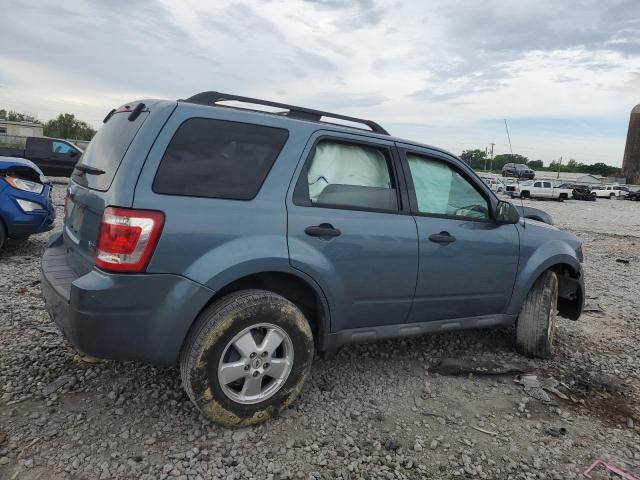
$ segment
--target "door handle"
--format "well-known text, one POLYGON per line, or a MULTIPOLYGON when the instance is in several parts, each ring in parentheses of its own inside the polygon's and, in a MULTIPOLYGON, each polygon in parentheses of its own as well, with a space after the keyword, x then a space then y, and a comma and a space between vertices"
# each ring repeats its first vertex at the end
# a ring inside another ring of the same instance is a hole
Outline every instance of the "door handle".
POLYGON ((304 230, 306 234, 310 236, 321 237, 336 237, 341 235, 341 230, 334 228, 330 223, 322 223, 317 226, 309 226, 304 230))
POLYGON ((435 243, 438 243, 442 245, 446 245, 448 244, 456 241, 456 238, 445 231, 443 231, 438 234, 433 234, 429 236, 429 240, 435 243))

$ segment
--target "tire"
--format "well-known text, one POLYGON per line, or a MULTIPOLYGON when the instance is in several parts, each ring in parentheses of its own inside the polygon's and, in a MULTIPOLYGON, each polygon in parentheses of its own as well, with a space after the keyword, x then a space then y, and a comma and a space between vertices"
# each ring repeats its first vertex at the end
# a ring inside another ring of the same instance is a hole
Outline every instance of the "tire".
POLYGON ((558 281, 556 274, 551 271, 545 271, 536 281, 527 296, 517 321, 516 332, 517 351, 527 357, 548 359, 553 355, 555 347, 555 337, 557 313, 558 281))
POLYGON ((527 199, 531 196, 530 195, 528 191, 523 191, 525 192, 521 192, 521 198, 526 199, 527 199))
POLYGON ((16 241, 25 242, 29 240, 30 235, 20 235, 18 236, 12 236, 11 238, 16 241))
POLYGON ((5 228, 3 223, 1 219, 0 220, 0 249, 2 248, 7 237, 5 228))
POLYGON ((608 198, 611 200, 613 200, 615 196, 615 194, 613 193, 611 193, 608 198))
POLYGON ((295 304, 274 293, 261 290, 245 290, 230 294, 218 300, 201 313, 194 324, 182 348, 180 359, 180 367, 183 386, 188 396, 202 414, 211 421, 227 426, 242 427, 263 422, 277 415, 297 397, 310 373, 314 350, 313 336, 308 321, 295 304), (268 334, 280 339, 276 351, 261 354, 262 342, 268 334), (222 372, 225 362, 228 370, 242 377, 230 382, 222 382, 222 372), (251 396, 245 387, 253 386, 258 389, 251 396), (278 370, 278 378, 268 375, 278 370), (244 356, 236 345, 242 346, 244 356))

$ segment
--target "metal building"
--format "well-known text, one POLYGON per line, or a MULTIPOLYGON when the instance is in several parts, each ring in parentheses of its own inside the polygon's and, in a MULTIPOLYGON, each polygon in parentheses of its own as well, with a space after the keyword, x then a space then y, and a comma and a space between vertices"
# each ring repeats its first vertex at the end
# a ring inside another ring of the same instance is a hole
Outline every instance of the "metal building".
POLYGON ((35 136, 39 137, 43 136, 43 125, 34 123, 3 120, 0 120, 0 135, 17 136, 27 137, 31 136, 35 136))

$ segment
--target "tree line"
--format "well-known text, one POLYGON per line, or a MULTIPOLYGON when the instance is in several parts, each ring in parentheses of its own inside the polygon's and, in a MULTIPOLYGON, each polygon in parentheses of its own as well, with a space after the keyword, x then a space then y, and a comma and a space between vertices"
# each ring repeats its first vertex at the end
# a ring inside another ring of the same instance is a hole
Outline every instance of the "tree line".
POLYGON ((525 164, 534 170, 569 172, 574 173, 581 173, 605 176, 613 175, 620 172, 620 168, 600 162, 592 164, 585 164, 572 159, 565 163, 561 163, 558 161, 552 161, 547 167, 542 160, 530 160, 525 156, 518 154, 504 154, 496 155, 492 161, 486 151, 478 149, 472 150, 464 150, 459 157, 476 170, 490 171, 500 173, 505 164, 510 163, 514 163, 525 164))
POLYGON ((66 113, 61 113, 54 119, 50 120, 43 124, 36 116, 5 109, 0 109, 0 120, 24 122, 34 123, 43 125, 43 132, 45 136, 59 138, 90 141, 97 131, 87 123, 76 118, 74 114, 66 113))

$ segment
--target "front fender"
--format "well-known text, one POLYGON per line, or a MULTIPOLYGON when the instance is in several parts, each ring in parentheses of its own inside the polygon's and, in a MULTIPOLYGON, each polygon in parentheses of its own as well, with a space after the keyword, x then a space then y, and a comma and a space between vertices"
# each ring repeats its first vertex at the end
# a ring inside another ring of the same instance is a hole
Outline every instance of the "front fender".
POLYGON ((523 264, 519 269, 514 286, 513 294, 508 309, 508 314, 517 315, 521 312, 522 306, 527 295, 540 275, 547 270, 557 265, 564 264, 568 265, 575 271, 579 273, 579 283, 582 293, 584 290, 582 268, 575 251, 565 242, 557 240, 551 240, 543 244, 527 257, 523 264))

